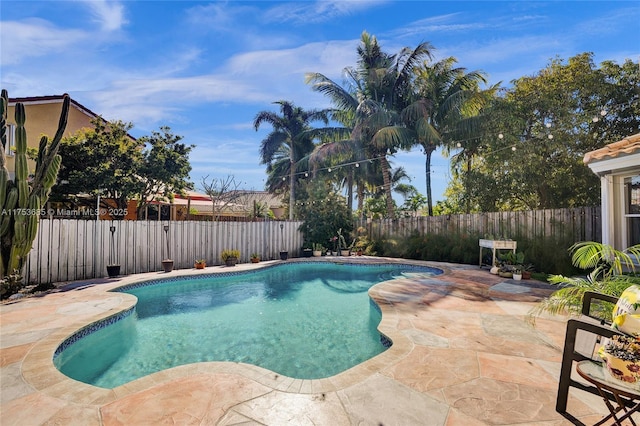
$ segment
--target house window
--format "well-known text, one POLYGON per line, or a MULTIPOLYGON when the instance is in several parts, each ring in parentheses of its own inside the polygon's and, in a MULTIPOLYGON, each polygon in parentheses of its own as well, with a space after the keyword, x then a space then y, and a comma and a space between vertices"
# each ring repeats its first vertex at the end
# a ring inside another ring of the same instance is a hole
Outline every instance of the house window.
POLYGON ((15 132, 16 126, 13 124, 8 124, 7 127, 6 143, 5 150, 5 155, 9 156, 13 156, 15 153, 15 132))
POLYGON ((628 246, 640 244, 640 175, 627 178, 624 180, 626 199, 627 197, 627 203, 625 217, 627 222, 628 238, 628 246))

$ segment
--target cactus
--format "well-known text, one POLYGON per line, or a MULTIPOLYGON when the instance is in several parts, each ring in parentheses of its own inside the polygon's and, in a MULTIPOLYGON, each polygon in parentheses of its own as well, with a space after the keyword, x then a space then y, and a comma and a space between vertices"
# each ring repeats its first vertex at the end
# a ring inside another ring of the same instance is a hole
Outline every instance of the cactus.
POLYGON ((56 134, 50 143, 47 136, 43 136, 40 141, 33 180, 29 180, 27 156, 27 137, 25 127, 26 115, 23 103, 17 103, 15 107, 16 130, 15 135, 15 179, 11 180, 6 166, 5 149, 7 142, 8 93, 3 88, 0 101, 0 136, 2 144, 0 153, 0 277, 21 272, 36 235, 39 217, 47 201, 50 191, 56 180, 62 159, 57 153, 60 141, 66 128, 70 99, 65 93, 56 134))

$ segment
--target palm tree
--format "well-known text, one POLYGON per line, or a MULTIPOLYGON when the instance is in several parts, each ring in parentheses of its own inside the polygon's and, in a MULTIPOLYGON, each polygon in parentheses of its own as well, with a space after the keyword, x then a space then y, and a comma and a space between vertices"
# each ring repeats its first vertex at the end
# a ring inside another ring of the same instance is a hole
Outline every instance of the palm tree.
POLYGON ((401 123, 400 112, 410 104, 415 67, 425 58, 430 58, 432 46, 426 42, 420 44, 414 49, 405 47, 396 55, 389 55, 381 51, 376 39, 363 31, 358 51, 359 59, 356 74, 359 79, 359 86, 362 90, 362 100, 358 106, 354 131, 354 136, 368 146, 375 157, 380 159, 384 188, 387 217, 393 217, 394 211, 391 183, 391 169, 387 156, 392 155, 399 149, 409 149, 414 139, 413 133, 401 123))
MULTIPOLYGON (((321 121, 327 126, 329 122, 327 110, 312 110, 306 111, 287 101, 281 100, 274 103, 280 105, 280 115, 270 111, 262 111, 257 114, 253 123, 256 132, 262 123, 272 124, 273 129, 261 142, 260 152, 262 164, 267 164, 267 171, 272 178, 275 174, 282 177, 288 174, 289 206, 289 219, 293 220, 295 199, 296 163, 314 149, 314 142, 307 131, 311 128, 310 121, 321 121), (288 164, 281 161, 288 156, 288 164)), ((273 191, 276 185, 273 178, 271 179, 272 185, 268 190, 273 191)), ((283 177, 282 181, 287 181, 283 177)))
POLYGON ((455 66, 457 59, 450 57, 431 65, 424 61, 421 67, 415 69, 416 100, 409 105, 403 112, 404 122, 415 131, 416 138, 415 143, 421 146, 425 156, 425 168, 428 214, 433 215, 433 204, 431 186, 431 158, 434 151, 443 144, 452 143, 458 140, 468 139, 477 133, 479 124, 478 113, 480 109, 484 104, 488 95, 492 95, 497 86, 483 92, 479 88, 480 83, 486 83, 486 79, 483 73, 476 71, 467 73, 465 68, 455 66))
POLYGON ((357 51, 359 59, 356 68, 349 67, 345 69, 348 85, 346 89, 318 73, 307 75, 307 82, 313 82, 313 89, 330 97, 338 111, 342 111, 342 118, 349 122, 348 127, 352 128, 349 143, 343 140, 343 147, 350 146, 361 151, 366 158, 375 158, 380 160, 381 172, 383 178, 387 217, 393 217, 394 211, 391 189, 391 169, 387 156, 392 155, 399 149, 409 148, 412 143, 413 134, 401 124, 399 112, 409 103, 415 66, 424 58, 432 56, 430 43, 423 43, 414 49, 404 48, 396 55, 390 55, 382 51, 375 37, 363 31, 357 51))

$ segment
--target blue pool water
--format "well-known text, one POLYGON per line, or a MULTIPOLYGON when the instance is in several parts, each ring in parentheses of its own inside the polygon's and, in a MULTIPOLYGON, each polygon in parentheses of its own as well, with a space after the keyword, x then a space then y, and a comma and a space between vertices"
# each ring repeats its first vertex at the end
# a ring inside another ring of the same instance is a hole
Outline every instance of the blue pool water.
POLYGON ((57 354, 53 362, 61 372, 77 380, 105 388, 112 388, 157 371, 184 364, 208 361, 230 361, 254 364, 287 376, 303 379, 314 379, 332 376, 383 352, 385 348, 377 328, 381 318, 380 309, 369 299, 367 291, 372 285, 407 273, 433 275, 442 272, 436 269, 397 265, 362 265, 309 262, 278 265, 253 272, 172 280, 120 290, 138 296, 136 308, 132 314, 68 343, 57 354))

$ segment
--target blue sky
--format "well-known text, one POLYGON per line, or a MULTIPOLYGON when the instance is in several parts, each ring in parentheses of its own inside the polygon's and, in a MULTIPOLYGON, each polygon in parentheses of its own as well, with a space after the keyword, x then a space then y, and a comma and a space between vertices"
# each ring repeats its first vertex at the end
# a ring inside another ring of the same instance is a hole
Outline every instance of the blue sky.
MULTIPOLYGON (((311 91, 304 81, 305 72, 320 72, 337 81, 342 81, 342 69, 356 64, 356 49, 363 29, 377 37, 384 51, 392 53, 428 40, 435 48, 435 60, 454 55, 463 68, 486 71, 490 84, 535 74, 556 56, 566 59, 581 52, 594 52, 597 64, 606 59, 622 63, 627 57, 637 63, 640 57, 640 4, 636 1, 555 1, 545 2, 523 1, 312 1, 290 2, 254 1, 16 1, 0 1, 0 33, 1 87, 8 89, 11 97, 66 94, 107 119, 120 119, 134 124, 133 136, 142 136, 167 125, 187 143, 197 145, 191 154, 192 180, 199 190, 202 176, 222 178, 232 174, 244 189, 264 189, 265 167, 259 163, 259 144, 270 128, 266 125, 257 133, 252 127, 253 118, 261 110, 277 110, 274 101, 285 99, 305 108, 321 108, 330 106, 325 98, 311 91)), ((418 150, 396 155, 393 165, 405 167, 419 191, 425 193, 424 157, 418 150)), ((433 158, 433 190, 435 199, 440 200, 449 179, 448 161, 438 153, 433 158)))

